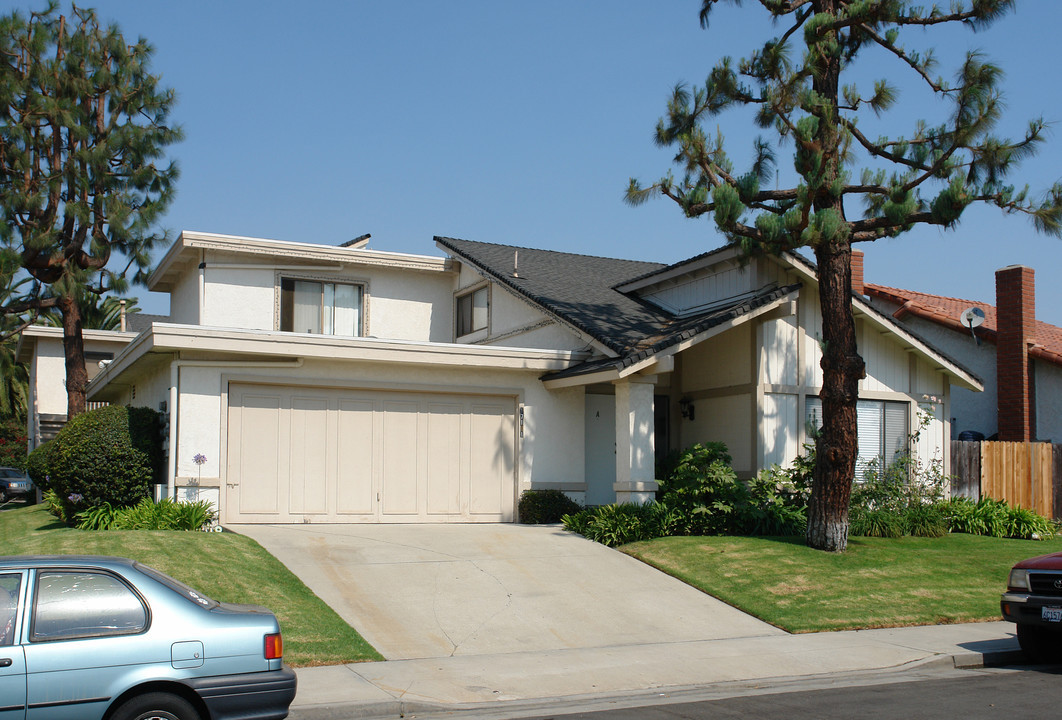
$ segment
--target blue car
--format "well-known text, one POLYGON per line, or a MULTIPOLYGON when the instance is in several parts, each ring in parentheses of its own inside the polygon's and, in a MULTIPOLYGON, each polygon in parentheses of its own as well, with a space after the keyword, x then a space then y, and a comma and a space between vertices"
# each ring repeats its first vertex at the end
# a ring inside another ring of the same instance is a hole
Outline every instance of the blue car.
POLYGON ((285 718, 296 691, 295 673, 283 663, 283 643, 277 618, 263 607, 219 603, 146 565, 124 558, 76 556, 0 557, 0 720, 264 720, 285 718))

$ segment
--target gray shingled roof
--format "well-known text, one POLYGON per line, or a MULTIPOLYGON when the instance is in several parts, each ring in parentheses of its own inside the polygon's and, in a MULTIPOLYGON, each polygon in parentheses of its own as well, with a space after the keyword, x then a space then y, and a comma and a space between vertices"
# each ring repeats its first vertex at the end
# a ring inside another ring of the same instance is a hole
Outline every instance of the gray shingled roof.
POLYGON ((494 279, 564 320, 622 356, 634 349, 646 338, 658 334, 671 318, 663 311, 611 289, 632 278, 665 268, 664 264, 599 257, 447 238, 436 237, 435 242, 482 270, 494 279), (514 257, 518 253, 518 277, 513 277, 514 257))
POLYGON ((618 358, 592 360, 548 377, 552 378, 584 374, 608 368, 627 367, 704 331, 739 317, 794 292, 800 285, 767 289, 755 296, 693 316, 679 318, 661 309, 615 290, 616 286, 651 275, 669 267, 663 264, 599 257, 447 238, 435 237, 436 242, 459 258, 474 265, 492 278, 582 331, 618 354, 618 358), (514 278, 514 261, 518 253, 518 268, 514 278))

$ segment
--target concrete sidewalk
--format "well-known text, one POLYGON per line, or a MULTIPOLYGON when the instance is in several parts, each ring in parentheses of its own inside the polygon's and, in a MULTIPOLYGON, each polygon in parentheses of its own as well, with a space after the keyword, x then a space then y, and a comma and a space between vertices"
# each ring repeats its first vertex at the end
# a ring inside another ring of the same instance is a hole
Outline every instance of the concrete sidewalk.
POLYGON ((298 671, 299 688, 290 716, 295 720, 398 717, 439 712, 483 711, 547 713, 591 703, 596 699, 621 697, 630 701, 709 690, 713 686, 724 688, 722 696, 742 694, 767 681, 775 683, 941 663, 954 668, 1022 661, 1012 623, 996 622, 889 629, 720 639, 414 659, 302 669, 298 671))

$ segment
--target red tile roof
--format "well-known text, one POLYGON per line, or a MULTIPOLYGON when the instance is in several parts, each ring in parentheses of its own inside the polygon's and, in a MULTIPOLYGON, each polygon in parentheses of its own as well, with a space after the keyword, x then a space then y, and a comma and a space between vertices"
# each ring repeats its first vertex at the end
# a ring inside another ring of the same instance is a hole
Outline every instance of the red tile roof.
MULTIPOLYGON (((867 295, 894 303, 900 307, 892 315, 901 320, 909 314, 921 317, 962 333, 970 333, 969 329, 959 321, 960 313, 971 307, 977 307, 985 312, 985 320, 977 331, 978 337, 996 343, 997 315, 995 306, 977 301, 954 298, 866 283, 863 288, 867 295)), ((1062 328, 1037 320, 1030 356, 1048 361, 1062 366, 1062 328)))

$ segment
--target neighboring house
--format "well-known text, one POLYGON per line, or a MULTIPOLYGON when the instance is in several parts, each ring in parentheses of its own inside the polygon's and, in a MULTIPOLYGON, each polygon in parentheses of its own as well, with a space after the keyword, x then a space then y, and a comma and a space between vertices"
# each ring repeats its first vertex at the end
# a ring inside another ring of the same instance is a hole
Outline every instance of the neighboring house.
MULTIPOLYGON (((981 433, 985 438, 1014 441, 1036 440, 1062 442, 1062 328, 1035 319, 1035 270, 1022 266, 1009 266, 996 271, 996 305, 865 283, 862 289, 875 307, 900 321, 952 357, 956 358, 984 379, 984 392, 977 393, 958 388, 952 393, 951 418, 953 439, 964 430, 981 433), (972 329, 959 318, 969 308, 979 308, 984 314, 983 323, 972 329)), ((861 276, 852 283, 857 291, 861 276)))
MULTIPOLYGON (((65 354, 63 344, 63 331, 61 327, 34 325, 22 331, 16 353, 16 359, 29 365, 30 400, 27 415, 28 450, 52 438, 66 422, 68 402, 65 381, 65 354)), ((166 321, 166 316, 132 313, 122 318, 124 329, 117 331, 85 329, 83 333, 87 376, 90 382, 106 363, 113 359, 140 332, 150 327, 152 323, 166 321)))
MULTIPOLYGON (((514 520, 518 497, 524 489, 557 488, 589 504, 650 499, 656 489, 655 460, 662 453, 704 441, 725 441, 741 476, 794 459, 819 413, 821 318, 814 267, 798 255, 744 261, 729 247, 670 266, 436 237, 445 258, 368 250, 363 241, 337 247, 184 232, 149 279, 149 289, 171 293, 171 319, 139 333, 89 385, 89 400, 155 407, 169 414, 169 483, 177 496, 213 499, 224 522, 485 522, 514 520)), ((868 374, 860 387, 860 462, 906 449, 922 410, 932 417, 913 448, 921 459, 945 461, 951 387, 981 389, 980 379, 856 297, 857 328, 868 374)))

